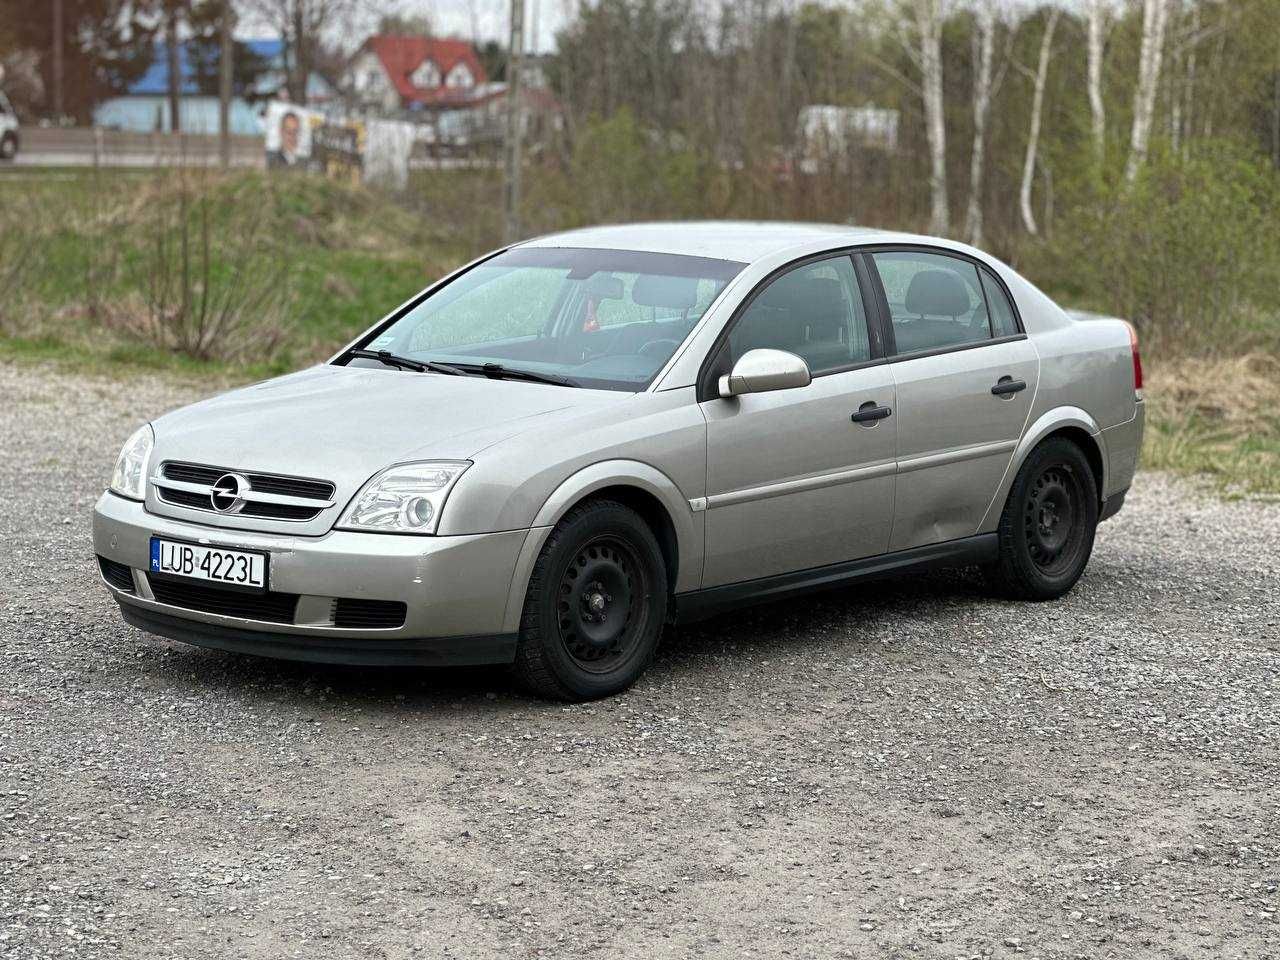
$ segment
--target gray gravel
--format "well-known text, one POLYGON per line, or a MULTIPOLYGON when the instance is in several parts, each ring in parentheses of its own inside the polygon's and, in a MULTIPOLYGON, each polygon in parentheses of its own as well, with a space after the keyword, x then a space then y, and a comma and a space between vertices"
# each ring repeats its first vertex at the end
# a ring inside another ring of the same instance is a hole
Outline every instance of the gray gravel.
POLYGON ((758 608, 678 632, 637 688, 607 702, 564 708, 514 693, 500 671, 380 671, 308 666, 220 654, 153 639, 123 625, 92 568, 88 516, 120 443, 136 423, 200 393, 159 380, 75 380, 43 368, 0 365, 0 584, 0 957, 678 957, 1280 957, 1280 696, 1280 506, 1218 502, 1183 483, 1144 473, 1122 515, 1103 526, 1087 576, 1067 600, 1038 606, 991 601, 969 573, 940 574, 758 608))

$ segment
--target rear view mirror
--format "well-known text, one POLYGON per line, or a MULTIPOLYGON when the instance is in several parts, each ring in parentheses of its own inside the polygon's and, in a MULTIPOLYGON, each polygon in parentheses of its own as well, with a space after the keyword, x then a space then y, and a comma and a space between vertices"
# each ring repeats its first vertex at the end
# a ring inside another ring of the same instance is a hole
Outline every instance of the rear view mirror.
POLYGON ((786 351, 771 349, 756 349, 746 352, 735 364, 731 373, 720 377, 718 387, 720 397, 725 398, 752 393, 766 392, 805 386, 811 383, 811 375, 806 363, 801 357, 786 351))

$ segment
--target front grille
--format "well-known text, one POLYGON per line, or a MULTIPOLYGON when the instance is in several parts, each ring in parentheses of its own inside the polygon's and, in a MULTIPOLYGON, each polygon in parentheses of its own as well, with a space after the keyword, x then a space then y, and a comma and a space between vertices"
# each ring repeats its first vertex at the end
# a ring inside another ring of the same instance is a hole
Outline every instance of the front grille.
POLYGON ((264 593, 249 593, 175 581, 150 576, 149 581, 152 593, 158 602, 187 609, 219 615, 279 623, 292 623, 299 598, 297 594, 268 591, 264 593))
MULTIPOLYGON (((219 467, 167 461, 161 468, 161 478, 192 484, 211 485, 228 473, 238 473, 246 479, 253 492, 320 501, 317 505, 265 503, 248 500, 235 515, 239 516, 296 521, 305 521, 315 518, 333 497, 336 489, 333 483, 326 481, 240 471, 219 467)), ((213 511, 210 496, 205 493, 169 488, 157 484, 158 495, 161 501, 188 508, 213 511)))
POLYGON ((335 627, 357 629, 391 629, 403 626, 406 618, 407 608, 405 603, 399 602, 348 598, 340 598, 335 601, 333 618, 335 627))
POLYGON ((102 576, 110 585, 121 591, 133 593, 135 588, 131 570, 128 566, 108 559, 99 555, 97 558, 102 576))

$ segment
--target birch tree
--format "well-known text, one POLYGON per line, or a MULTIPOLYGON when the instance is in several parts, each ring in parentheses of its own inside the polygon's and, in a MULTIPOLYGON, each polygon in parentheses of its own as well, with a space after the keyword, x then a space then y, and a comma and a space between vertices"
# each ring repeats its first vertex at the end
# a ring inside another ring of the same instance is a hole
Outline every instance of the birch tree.
POLYGON ((1025 154, 1019 195, 1022 220, 1028 233, 1036 235, 1038 230, 1031 204, 1033 180, 1037 157, 1045 88, 1049 63, 1051 56, 1053 38, 1061 11, 1054 6, 1049 13, 1041 40, 1037 68, 1034 75, 1033 96, 1027 145, 1025 154))
POLYGON ((1143 0, 1142 32, 1139 59, 1139 72, 1134 94, 1130 149, 1125 171, 1125 182, 1133 182, 1147 157, 1164 49, 1165 32, 1168 18, 1169 0, 1143 0))
POLYGON ((1105 158, 1105 140, 1106 134, 1105 103, 1103 97, 1102 73, 1105 41, 1110 11, 1107 0, 1085 0, 1086 31, 1086 84, 1090 108, 1092 141, 1096 162, 1100 168, 1105 158))
POLYGON ((984 238, 984 222, 982 192, 984 178, 986 130, 992 93, 992 81, 996 24, 996 12, 994 0, 980 0, 975 12, 975 31, 973 41, 974 65, 973 116, 974 131, 971 155, 969 192, 965 223, 968 242, 974 246, 982 246, 984 238))
POLYGON ((930 160, 930 232, 944 236, 950 232, 949 200, 947 186, 945 104, 943 92, 943 66, 941 45, 946 0, 903 0, 890 24, 890 34, 903 49, 919 77, 918 84, 888 63, 877 61, 880 68, 907 86, 922 99, 926 137, 930 160))

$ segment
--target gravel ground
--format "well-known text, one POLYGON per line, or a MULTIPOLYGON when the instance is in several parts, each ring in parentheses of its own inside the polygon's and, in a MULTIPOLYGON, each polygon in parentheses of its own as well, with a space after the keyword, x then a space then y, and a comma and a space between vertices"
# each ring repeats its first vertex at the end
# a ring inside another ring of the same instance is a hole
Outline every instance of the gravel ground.
POLYGON ((1124 512, 1103 527, 1089 572, 1068 599, 1039 606, 990 601, 968 573, 938 574, 763 607, 678 632, 636 689, 606 702, 565 708, 516 694, 500 671, 353 670, 248 659, 156 640, 123 625, 92 567, 89 516, 119 445, 138 420, 195 397, 163 380, 80 381, 39 368, 0 365, 0 539, 0 957, 682 957, 1280 957, 1280 601, 1280 506, 1218 502, 1177 481, 1143 474, 1124 512))

